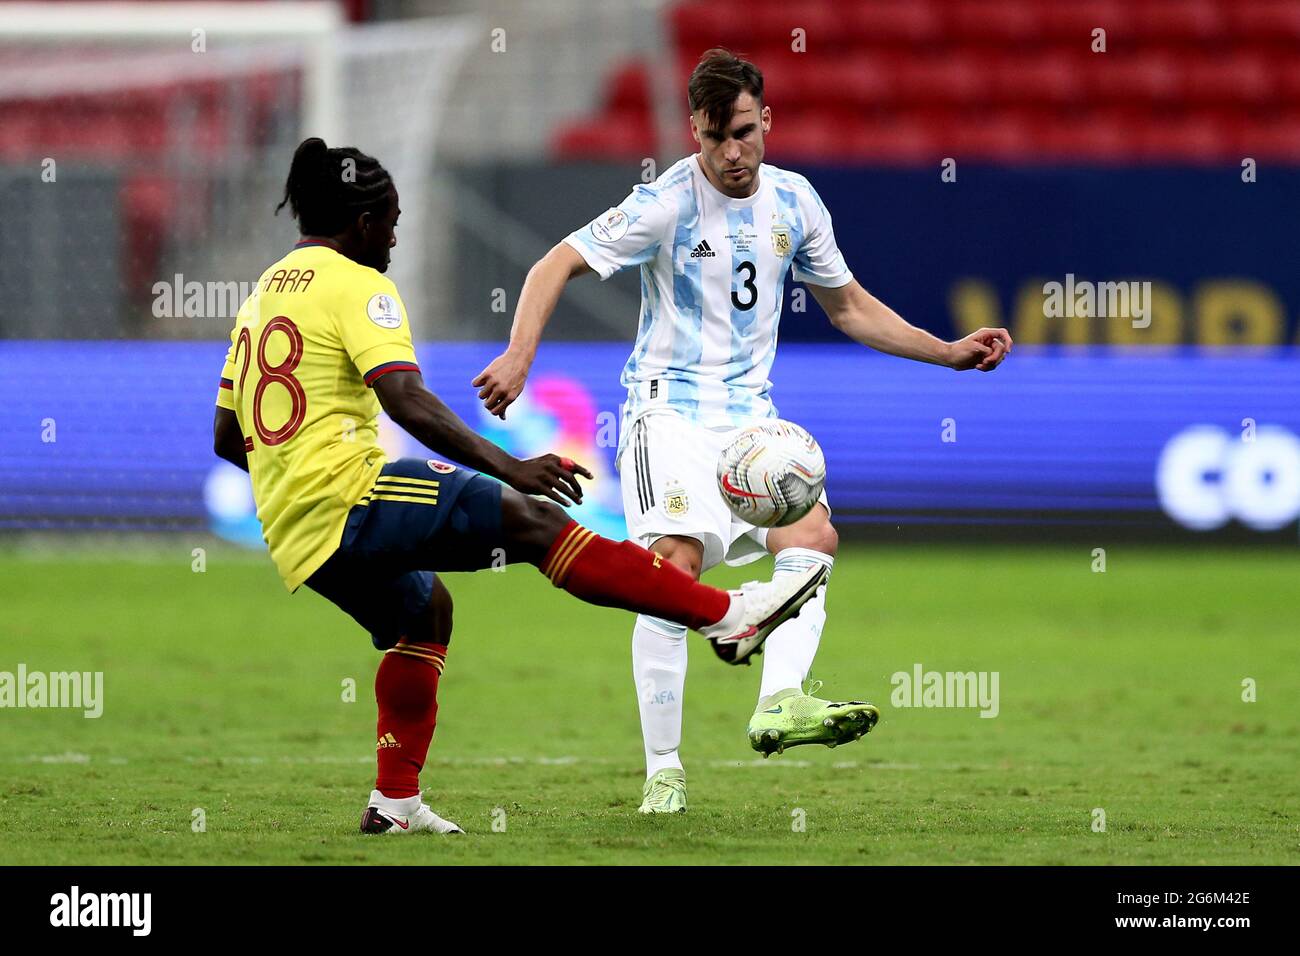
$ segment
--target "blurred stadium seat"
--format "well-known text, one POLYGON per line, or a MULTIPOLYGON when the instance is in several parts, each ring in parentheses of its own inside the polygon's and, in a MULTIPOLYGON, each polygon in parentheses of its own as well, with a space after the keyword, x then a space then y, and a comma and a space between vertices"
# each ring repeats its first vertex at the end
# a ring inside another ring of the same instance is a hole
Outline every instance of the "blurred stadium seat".
MULTIPOLYGON (((782 113, 769 147, 773 159, 915 161, 965 151, 984 159, 1013 162, 1056 161, 1065 149, 1077 161, 1111 163, 1209 163, 1241 149, 1295 162, 1294 104, 1300 84, 1300 5, 1290 0, 1132 0, 919 0, 913 3, 890 0, 757 0, 739 17, 718 4, 689 0, 670 5, 664 17, 678 80, 683 80, 706 47, 721 44, 751 57, 766 71, 768 103, 782 113), (1093 30, 1105 29, 1106 52, 1093 52, 1093 30)), ((647 68, 625 64, 607 78, 603 111, 557 130, 553 152, 565 159, 625 158, 657 152, 647 86, 633 83, 647 68)))

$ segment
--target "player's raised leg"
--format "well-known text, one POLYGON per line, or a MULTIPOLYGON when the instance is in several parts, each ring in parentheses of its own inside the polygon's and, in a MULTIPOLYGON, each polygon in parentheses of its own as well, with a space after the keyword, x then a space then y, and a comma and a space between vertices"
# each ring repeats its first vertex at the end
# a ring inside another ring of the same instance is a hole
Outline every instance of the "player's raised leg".
MULTIPOLYGON (((823 585, 797 616, 773 631, 766 644, 758 705, 747 729, 752 747, 767 756, 793 745, 819 743, 832 747, 861 738, 874 727, 879 717, 878 709, 864 701, 829 701, 804 693, 803 688, 817 650, 826 619, 825 604, 827 585, 823 585)), ((807 516, 789 526, 769 529, 765 545, 775 556, 774 580, 806 574, 810 568, 823 568, 829 577, 839 541, 825 505, 818 504, 807 516)))
MULTIPOLYGON (((665 619, 639 615, 633 628, 632 647, 633 677, 637 695, 646 761, 646 775, 640 813, 677 813, 688 809, 685 773, 679 753, 681 741, 684 689, 688 660, 685 627, 665 619)), ((654 541, 649 548, 698 580, 702 559, 702 547, 696 539, 678 536, 664 536, 654 541)))
POLYGON ((554 585, 589 603, 619 608, 679 622, 705 636, 719 657, 731 664, 743 663, 761 649, 769 634, 797 613, 825 580, 825 568, 816 568, 775 581, 746 583, 739 589, 727 591, 704 585, 657 554, 630 541, 614 542, 580 525, 557 506, 493 484, 500 492, 500 524, 509 562, 522 561, 537 565, 554 585))

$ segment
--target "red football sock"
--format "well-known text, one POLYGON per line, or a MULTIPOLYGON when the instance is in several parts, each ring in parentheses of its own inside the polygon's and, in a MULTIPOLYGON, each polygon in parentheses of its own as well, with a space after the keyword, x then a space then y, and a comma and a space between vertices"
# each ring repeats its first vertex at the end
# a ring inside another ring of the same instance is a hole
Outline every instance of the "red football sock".
POLYGON ((408 642, 404 639, 385 654, 376 674, 375 691, 378 707, 377 778, 376 787, 385 797, 396 798, 410 797, 419 793, 418 778, 424 763, 436 723, 438 682, 444 665, 447 647, 441 644, 408 642))
POLYGON ((539 568, 558 587, 589 603, 617 607, 674 621, 696 630, 719 621, 730 607, 730 597, 726 591, 701 584, 662 557, 629 541, 617 542, 602 537, 575 522, 569 524, 550 547, 539 568))

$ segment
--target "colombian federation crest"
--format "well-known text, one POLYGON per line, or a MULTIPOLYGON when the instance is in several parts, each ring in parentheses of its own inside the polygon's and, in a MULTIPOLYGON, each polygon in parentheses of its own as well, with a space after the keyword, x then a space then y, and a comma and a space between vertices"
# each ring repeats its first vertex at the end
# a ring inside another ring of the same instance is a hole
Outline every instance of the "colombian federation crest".
POLYGON ((779 257, 783 258, 791 253, 792 247, 790 227, 786 223, 775 222, 771 232, 774 252, 779 257))
POLYGON ((429 459, 427 462, 428 467, 433 471, 440 474, 448 474, 453 473, 456 469, 454 465, 435 459, 429 459))

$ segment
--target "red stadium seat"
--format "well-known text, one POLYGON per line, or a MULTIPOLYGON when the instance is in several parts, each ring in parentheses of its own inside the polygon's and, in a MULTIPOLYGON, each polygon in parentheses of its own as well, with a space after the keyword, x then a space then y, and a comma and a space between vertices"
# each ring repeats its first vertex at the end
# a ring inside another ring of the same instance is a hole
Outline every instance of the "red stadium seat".
POLYGON ((1068 55, 1059 51, 1048 53, 1004 57, 989 63, 993 94, 1000 102, 1016 104, 1053 104, 1062 106, 1080 102, 1086 96, 1086 86, 1084 77, 1087 54, 1068 55))
POLYGON ((1201 162, 1218 162, 1230 157, 1232 153, 1232 144, 1229 132, 1220 122, 1207 113, 1187 116, 1169 117, 1155 114, 1136 127, 1133 134, 1136 142, 1135 157, 1144 161, 1167 162, 1172 160, 1201 162))
POLYGON ((847 40, 857 48, 883 47, 895 50, 899 48, 932 46, 941 42, 945 34, 945 26, 938 7, 929 0, 863 0, 842 4, 839 9, 839 28, 847 40))
POLYGON ((1300 161, 1300 111, 1293 109, 1265 120, 1253 119, 1238 120, 1232 127, 1233 146, 1230 157, 1237 163, 1247 157, 1253 158, 1258 162, 1280 162, 1293 165, 1300 161))
POLYGON ((606 104, 608 109, 620 112, 637 110, 646 111, 650 110, 649 76, 645 64, 639 61, 633 61, 618 67, 613 74, 606 95, 606 104))
POLYGON ((1300 41, 1300 5, 1293 0, 1250 0, 1250 2, 1230 3, 1227 8, 1228 20, 1235 39, 1280 44, 1294 44, 1300 41))
POLYGON ((822 110, 791 117, 774 129, 768 144, 768 156, 773 161, 821 162, 826 163, 881 162, 905 164, 931 160, 940 156, 937 138, 920 121, 889 118, 863 119, 856 115, 839 111, 822 110))
POLYGON ((985 101, 993 92, 993 80, 987 58, 967 53, 958 55, 944 55, 901 59, 898 64, 899 96, 903 101, 913 103, 975 104, 985 101))
POLYGON ((925 123, 909 118, 885 118, 859 122, 850 131, 850 151, 855 160, 887 164, 910 165, 935 161, 943 156, 940 138, 925 123))
POLYGON ((1081 62, 1084 78, 1090 90, 1093 102, 1100 105, 1111 103, 1172 103, 1182 100, 1185 95, 1186 83, 1184 62, 1171 53, 1157 52, 1130 56, 1123 54, 1089 54, 1081 62))
POLYGON ((672 8, 669 14, 672 33, 677 47, 697 59, 700 53, 711 47, 721 45, 743 50, 752 46, 756 34, 752 19, 738 14, 736 10, 716 3, 698 2, 681 4, 672 8))
POLYGON ((946 155, 962 160, 993 161, 1020 161, 1030 154, 1033 142, 1032 122, 1026 115, 1003 111, 984 115, 963 113, 954 116, 941 131, 941 147, 946 155))
POLYGON ((963 42, 994 45, 1027 44, 1043 38, 1044 5, 1030 0, 959 0, 946 8, 944 16, 948 19, 951 35, 963 42))
POLYGON ((783 117, 778 124, 775 120, 772 133, 767 142, 767 158, 822 161, 827 162, 843 161, 837 157, 847 156, 847 138, 838 136, 835 121, 824 114, 813 112, 804 112, 783 117))
POLYGON ((635 113, 603 115, 594 119, 562 128, 553 138, 552 151, 560 159, 581 159, 594 157, 626 159, 637 159, 655 154, 655 138, 653 128, 646 115, 635 113))
POLYGON ((1205 104, 1231 103, 1246 106, 1268 106, 1275 94, 1276 86, 1274 75, 1267 60, 1259 56, 1239 54, 1194 61, 1187 68, 1187 93, 1194 102, 1205 104))
POLYGON ((1120 0, 1068 0, 1068 2, 1042 2, 1041 37, 1074 52, 1092 51, 1094 29, 1105 29, 1107 51, 1112 52, 1132 47, 1134 32, 1133 22, 1134 8, 1139 4, 1120 0))
POLYGON ((816 55, 841 48, 852 42, 842 29, 842 19, 834 5, 824 0, 770 0, 764 3, 751 3, 741 16, 751 22, 754 32, 753 45, 775 48, 793 52, 796 40, 806 55, 816 55), (793 33, 796 29, 804 31, 798 37, 793 33))
POLYGON ((797 84, 789 88, 799 103, 807 96, 815 97, 827 106, 861 111, 889 105, 897 96, 896 66, 882 57, 860 55, 830 59, 809 59, 804 70, 781 68, 775 81, 770 71, 765 73, 766 87, 773 92, 769 100, 775 104, 783 86, 798 77, 797 84))
POLYGON ((1214 0, 1145 0, 1132 6, 1132 37, 1144 45, 1171 45, 1177 43, 1201 43, 1221 40, 1229 26, 1223 7, 1214 0))
POLYGON ((1034 155, 1042 159, 1065 164, 1112 163, 1130 161, 1137 150, 1131 124, 1114 115, 1089 116, 1085 115, 1064 116, 1058 113, 1036 117, 1031 123, 1031 133, 1034 143, 1034 155))
POLYGON ((800 65, 792 65, 781 59, 770 62, 757 61, 764 74, 764 99, 767 104, 784 113, 790 110, 807 108, 809 96, 833 106, 839 104, 845 95, 836 85, 834 69, 835 61, 822 56, 805 58, 800 65))
POLYGON ((1293 104, 1300 103, 1300 58, 1290 57, 1281 57, 1273 61, 1272 68, 1278 87, 1279 98, 1284 102, 1293 104))

